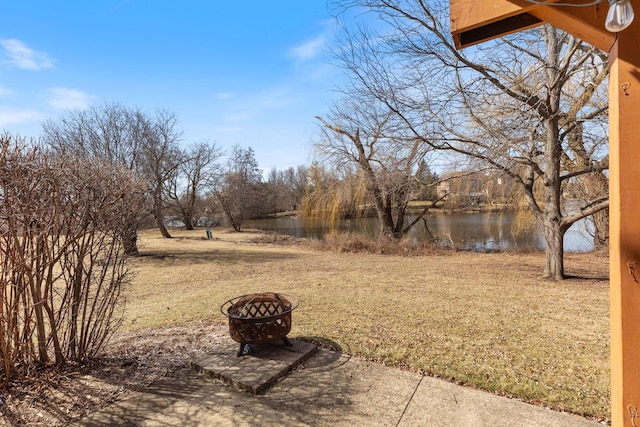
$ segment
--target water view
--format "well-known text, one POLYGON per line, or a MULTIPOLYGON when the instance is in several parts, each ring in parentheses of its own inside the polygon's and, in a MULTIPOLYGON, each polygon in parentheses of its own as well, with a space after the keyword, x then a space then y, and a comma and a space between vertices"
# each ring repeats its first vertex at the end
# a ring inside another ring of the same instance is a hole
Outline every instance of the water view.
MULTIPOLYGON (((499 250, 544 250, 545 246, 543 233, 540 229, 532 230, 521 235, 513 235, 512 228, 515 214, 509 213, 482 213, 435 214, 426 216, 424 221, 418 222, 408 235, 417 242, 428 240, 445 247, 454 247, 464 250, 484 251, 499 250)), ((320 221, 307 221, 296 218, 282 218, 247 221, 245 226, 301 238, 320 239, 331 230, 328 222, 320 221)), ((565 235, 565 250, 573 253, 593 250, 592 238, 588 230, 590 224, 585 221, 580 221, 572 226, 565 235)), ((378 224, 376 218, 361 218, 340 221, 337 229, 342 232, 356 232, 376 236, 378 224)))

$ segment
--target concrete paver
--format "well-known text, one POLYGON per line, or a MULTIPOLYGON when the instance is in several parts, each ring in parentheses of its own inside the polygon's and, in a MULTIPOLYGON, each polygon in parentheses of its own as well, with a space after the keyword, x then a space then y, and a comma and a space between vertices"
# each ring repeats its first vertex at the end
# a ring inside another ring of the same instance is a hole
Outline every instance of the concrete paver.
POLYGON ((219 380, 209 378, 190 369, 184 369, 138 393, 82 420, 78 426, 361 426, 445 426, 460 425, 496 427, 545 427, 597 427, 599 423, 571 415, 559 413, 511 399, 463 387, 441 380, 385 366, 320 348, 317 353, 297 369, 278 381, 262 396, 239 391, 219 380))
POLYGON ((263 345, 254 345, 251 353, 240 357, 236 356, 236 344, 231 341, 215 349, 209 354, 191 363, 191 368, 205 375, 221 380, 242 390, 257 394, 263 393, 279 379, 287 374, 318 351, 316 346, 307 342, 296 340, 290 340, 292 346, 288 346, 281 342, 263 345))

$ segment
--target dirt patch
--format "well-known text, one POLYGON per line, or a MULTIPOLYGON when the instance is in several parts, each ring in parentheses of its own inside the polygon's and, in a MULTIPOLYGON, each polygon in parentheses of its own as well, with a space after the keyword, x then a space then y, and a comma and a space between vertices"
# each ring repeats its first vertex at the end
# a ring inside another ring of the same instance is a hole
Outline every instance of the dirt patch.
POLYGON ((114 337, 104 351, 105 356, 92 361, 85 366, 71 365, 47 369, 35 375, 35 379, 17 382, 0 394, 0 426, 61 426, 70 424, 93 412, 142 389, 185 366, 192 360, 206 353, 210 348, 228 337, 226 326, 202 321, 177 326, 121 333, 114 337))

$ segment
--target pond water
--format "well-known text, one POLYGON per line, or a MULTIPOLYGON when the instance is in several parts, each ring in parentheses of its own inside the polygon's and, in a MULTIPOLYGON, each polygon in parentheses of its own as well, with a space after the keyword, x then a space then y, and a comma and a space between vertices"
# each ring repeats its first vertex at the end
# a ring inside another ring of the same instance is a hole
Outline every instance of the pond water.
MULTIPOLYGON (((484 251, 497 250, 545 250, 544 236, 540 228, 521 235, 514 235, 510 229, 514 220, 514 213, 483 213, 432 214, 425 217, 425 221, 421 221, 410 231, 409 236, 417 242, 426 240, 433 241, 445 247, 455 247, 464 250, 484 251)), ((247 221, 243 226, 303 238, 320 239, 331 230, 328 222, 316 221, 307 221, 296 218, 286 217, 284 218, 268 219, 247 221)), ((591 223, 583 220, 573 225, 564 236, 565 251, 581 252, 593 250, 592 238, 588 231, 591 223)), ((377 218, 360 218, 340 221, 337 229, 342 232, 356 232, 376 236, 378 229, 377 218)))

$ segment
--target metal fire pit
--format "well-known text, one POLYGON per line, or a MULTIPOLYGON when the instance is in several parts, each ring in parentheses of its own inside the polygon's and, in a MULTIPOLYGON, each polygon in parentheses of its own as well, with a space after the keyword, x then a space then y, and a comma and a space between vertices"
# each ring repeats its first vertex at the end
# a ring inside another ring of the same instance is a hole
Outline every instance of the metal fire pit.
POLYGON ((251 352, 251 344, 263 344, 282 340, 286 345, 291 346, 291 341, 285 336, 291 331, 291 313, 297 307, 297 303, 292 303, 289 297, 282 294, 270 292, 244 295, 234 298, 224 303, 221 307, 221 312, 229 318, 229 327, 231 338, 240 344, 237 356, 242 356, 245 351, 251 352))

